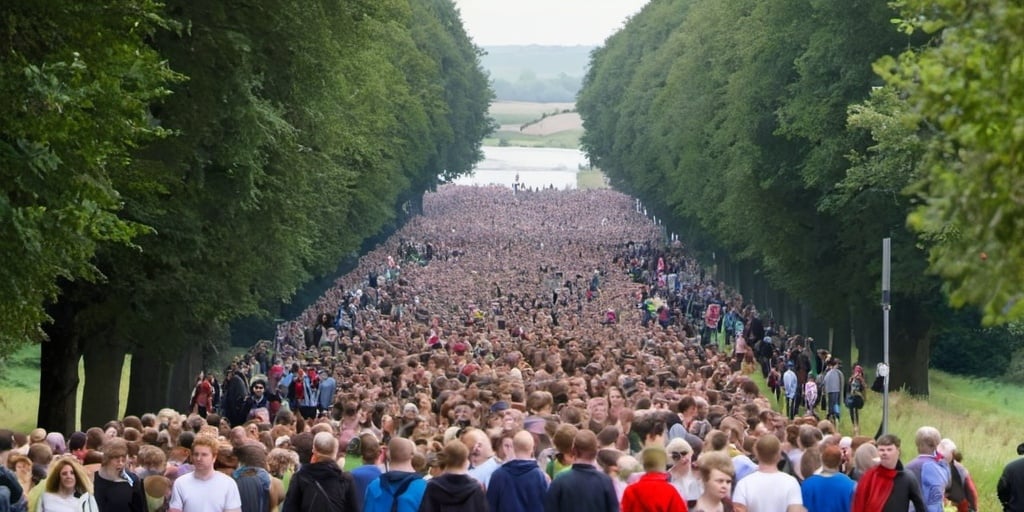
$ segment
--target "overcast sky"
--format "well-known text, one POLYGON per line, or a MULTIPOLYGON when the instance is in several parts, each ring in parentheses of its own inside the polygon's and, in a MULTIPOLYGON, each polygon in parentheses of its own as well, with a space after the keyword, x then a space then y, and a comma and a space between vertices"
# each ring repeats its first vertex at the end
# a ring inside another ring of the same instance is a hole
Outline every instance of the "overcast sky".
POLYGON ((468 33, 475 43, 480 46, 533 44, 546 45, 600 45, 609 36, 620 28, 627 17, 639 11, 648 0, 455 0, 468 33))

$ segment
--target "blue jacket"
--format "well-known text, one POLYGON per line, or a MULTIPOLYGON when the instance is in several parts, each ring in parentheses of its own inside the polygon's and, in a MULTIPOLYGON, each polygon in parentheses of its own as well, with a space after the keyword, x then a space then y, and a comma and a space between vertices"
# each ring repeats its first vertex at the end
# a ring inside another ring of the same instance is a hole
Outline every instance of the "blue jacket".
POLYGON ((486 494, 490 512, 532 512, 542 510, 544 505, 544 497, 548 487, 548 481, 535 460, 510 460, 502 465, 492 474, 486 494))
POLYGON ((366 491, 363 512, 391 512, 395 495, 400 488, 405 486, 405 490, 398 496, 398 512, 417 512, 420 506, 427 483, 418 473, 412 473, 401 471, 388 471, 370 483, 366 491))

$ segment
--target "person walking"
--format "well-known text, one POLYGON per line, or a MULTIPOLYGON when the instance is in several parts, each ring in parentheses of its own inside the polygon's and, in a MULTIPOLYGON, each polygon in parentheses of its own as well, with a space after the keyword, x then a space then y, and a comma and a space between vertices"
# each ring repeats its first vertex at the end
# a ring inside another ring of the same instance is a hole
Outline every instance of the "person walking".
POLYGON ((103 457, 101 465, 94 478, 94 492, 99 512, 145 512, 147 507, 141 478, 127 470, 128 447, 125 441, 119 437, 106 441, 102 446, 103 457))
POLYGON ((927 509, 917 509, 918 512, 942 512, 945 492, 950 480, 949 464, 938 454, 938 446, 941 441, 941 436, 938 430, 929 426, 923 426, 916 431, 915 438, 915 444, 919 455, 906 465, 906 470, 912 472, 920 484, 922 497, 926 505, 927 509))
POLYGON ((74 458, 64 457, 56 461, 51 467, 46 480, 42 483, 44 490, 35 512, 99 512, 99 507, 93 495, 93 483, 82 466, 74 458))
POLYGON ((698 466, 704 490, 700 497, 693 501, 686 504, 691 512, 733 512, 733 508, 730 495, 732 490, 732 483, 735 469, 731 459, 726 452, 718 451, 709 451, 702 454, 698 460, 698 466))
POLYGON ((839 470, 842 459, 842 451, 836 446, 826 446, 821 453, 822 467, 820 473, 814 474, 805 479, 801 487, 802 499, 807 510, 814 512, 851 512, 852 505, 856 483, 846 475, 839 470))
POLYGON ((786 370, 783 376, 783 387, 786 398, 786 410, 789 420, 793 420, 798 413, 799 408, 798 397, 798 391, 799 387, 797 373, 796 375, 794 362, 790 360, 786 364, 786 370))
MULTIPOLYGON (((997 484, 997 495, 1002 506, 1004 512, 1024 512, 1024 457, 1019 457, 1015 460, 1010 462, 1005 466, 1003 471, 997 484)), ((1024 442, 1017 446, 1017 456, 1024 455, 1024 442)))
POLYGON ((580 430, 575 436, 572 449, 575 458, 571 468, 553 481, 544 499, 544 512, 619 512, 618 498, 611 479, 597 468, 596 461, 598 443, 595 434, 588 430, 580 430))
POLYGON ((659 447, 648 447, 641 452, 641 461, 645 472, 638 481, 626 487, 621 503, 621 512, 689 512, 686 503, 676 489, 669 481, 665 470, 667 462, 667 456, 665 450, 659 447))
POLYGON ((733 507, 738 512, 805 512, 799 482, 792 476, 778 470, 778 463, 781 457, 781 442, 773 435, 764 435, 754 444, 754 450, 758 463, 758 470, 738 481, 733 494, 733 507))
POLYGON ((405 438, 393 437, 388 444, 388 458, 390 466, 389 470, 369 484, 366 492, 363 512, 418 512, 426 487, 427 483, 420 474, 416 472, 412 465, 412 459, 415 448, 413 442, 405 438))
POLYGON ((349 512, 357 509, 356 487, 351 475, 343 471, 337 464, 338 441, 331 432, 318 432, 313 439, 313 450, 310 464, 305 465, 291 477, 286 495, 282 512, 349 512))
POLYGON ((193 441, 192 454, 193 471, 174 480, 168 512, 241 512, 242 505, 238 487, 232 478, 214 469, 214 464, 219 448, 218 440, 210 436, 200 435, 193 441))
POLYGON ((468 475, 469 459, 469 451, 465 444, 457 439, 453 439, 446 444, 441 453, 441 463, 444 469, 442 474, 433 478, 427 483, 418 512, 488 512, 487 499, 480 482, 468 475))
POLYGON ((838 426, 840 420, 842 403, 841 398, 846 382, 845 377, 841 369, 841 360, 832 357, 827 364, 827 369, 823 379, 823 385, 827 407, 827 411, 826 418, 838 426))
POLYGON ((851 421, 854 436, 859 435, 859 413, 865 403, 865 391, 867 388, 866 380, 864 376, 863 369, 861 365, 855 365, 853 369, 853 373, 849 380, 848 385, 846 404, 850 412, 851 421))
POLYGON ((533 435, 524 430, 514 434, 513 445, 514 458, 505 462, 492 475, 486 493, 488 505, 491 512, 529 512, 542 510, 544 506, 544 497, 548 487, 548 480, 534 458, 534 449, 535 445, 533 435))
POLYGON ((912 503, 917 511, 928 511, 922 498, 920 486, 911 473, 905 472, 900 459, 900 438, 891 434, 883 434, 876 442, 879 459, 879 464, 866 471, 858 482, 854 497, 852 512, 906 512, 912 503))

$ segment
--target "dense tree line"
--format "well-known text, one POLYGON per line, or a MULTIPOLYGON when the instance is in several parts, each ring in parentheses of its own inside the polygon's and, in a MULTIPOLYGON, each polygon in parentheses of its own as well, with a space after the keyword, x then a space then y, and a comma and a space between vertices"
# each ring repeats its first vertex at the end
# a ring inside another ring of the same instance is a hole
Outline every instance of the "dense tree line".
MULTIPOLYGON (((959 346, 1000 341, 1005 357, 987 361, 1005 369, 1020 338, 1005 329, 981 329, 974 311, 951 310, 937 272, 954 280, 953 305, 978 304, 1005 312, 1004 303, 1020 310, 1020 286, 1001 286, 995 272, 1012 273, 1013 285, 1021 276, 1019 250, 1007 248, 1010 233, 1018 233, 1013 186, 1020 171, 1021 109, 1010 88, 1020 88, 1021 68, 1008 66, 1022 43, 1019 34, 1009 34, 1022 9, 1002 0, 990 0, 993 9, 970 9, 960 0, 902 2, 902 12, 883 2, 653 0, 594 53, 577 105, 586 129, 583 146, 616 187, 639 197, 690 245, 714 257, 721 278, 737 286, 778 321, 813 336, 847 361, 854 338, 863 362, 881 360, 880 275, 881 238, 893 239, 892 385, 927 394, 931 341, 960 335, 959 346), (1009 258, 976 276, 980 251, 1009 258), (976 145, 990 119, 998 139, 976 145), (991 28, 1006 38, 982 37, 991 28), (958 58, 974 59, 963 69, 958 58), (980 78, 992 87, 970 83, 980 78)), ((965 370, 945 353, 938 360, 955 370, 965 370)))
POLYGON ((496 99, 503 101, 515 101, 549 103, 570 103, 574 102, 581 86, 582 76, 570 76, 564 73, 551 77, 538 77, 534 73, 527 71, 514 80, 495 78, 493 84, 496 99))
POLYGON ((224 342, 229 321, 276 307, 306 281, 335 269, 340 261, 404 211, 415 211, 424 192, 470 171, 480 156, 481 139, 492 129, 487 110, 492 94, 479 60, 481 51, 468 39, 452 0, 324 0, 298 4, 268 0, 245 3, 134 0, 66 2, 48 0, 11 5, 0 23, 0 168, 4 181, 0 210, 4 261, 0 322, 0 357, 28 341, 43 339, 39 426, 65 432, 73 427, 78 360, 84 360, 87 382, 81 423, 96 424, 116 416, 120 369, 127 353, 133 354, 128 410, 135 413, 164 406, 187 393, 202 360, 224 342))

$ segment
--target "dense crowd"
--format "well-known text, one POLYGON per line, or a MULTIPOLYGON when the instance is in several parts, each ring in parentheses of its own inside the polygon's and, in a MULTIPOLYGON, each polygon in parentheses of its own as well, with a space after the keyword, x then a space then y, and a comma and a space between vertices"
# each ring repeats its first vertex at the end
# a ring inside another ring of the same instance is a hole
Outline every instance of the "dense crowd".
MULTIPOLYGON (((898 437, 860 437, 857 415, 869 390, 859 365, 846 377, 842 362, 814 346, 814 339, 785 331, 696 263, 679 243, 664 244, 661 229, 645 217, 630 198, 611 191, 512 191, 502 187, 446 187, 425 197, 423 212, 373 251, 297 319, 279 326, 275 339, 260 342, 223 372, 200 374, 186 411, 167 409, 65 435, 37 429, 26 435, 0 433, 0 493, 0 511, 220 511, 224 510, 517 511, 695 510, 700 511, 836 511, 941 510, 945 502, 963 511, 976 509, 977 493, 953 443, 928 426, 916 432, 914 458, 903 467, 898 437), (768 385, 763 391, 750 376, 757 371, 768 385)), ((1006 500, 1023 492, 1011 473, 1007 480, 1006 500)))

